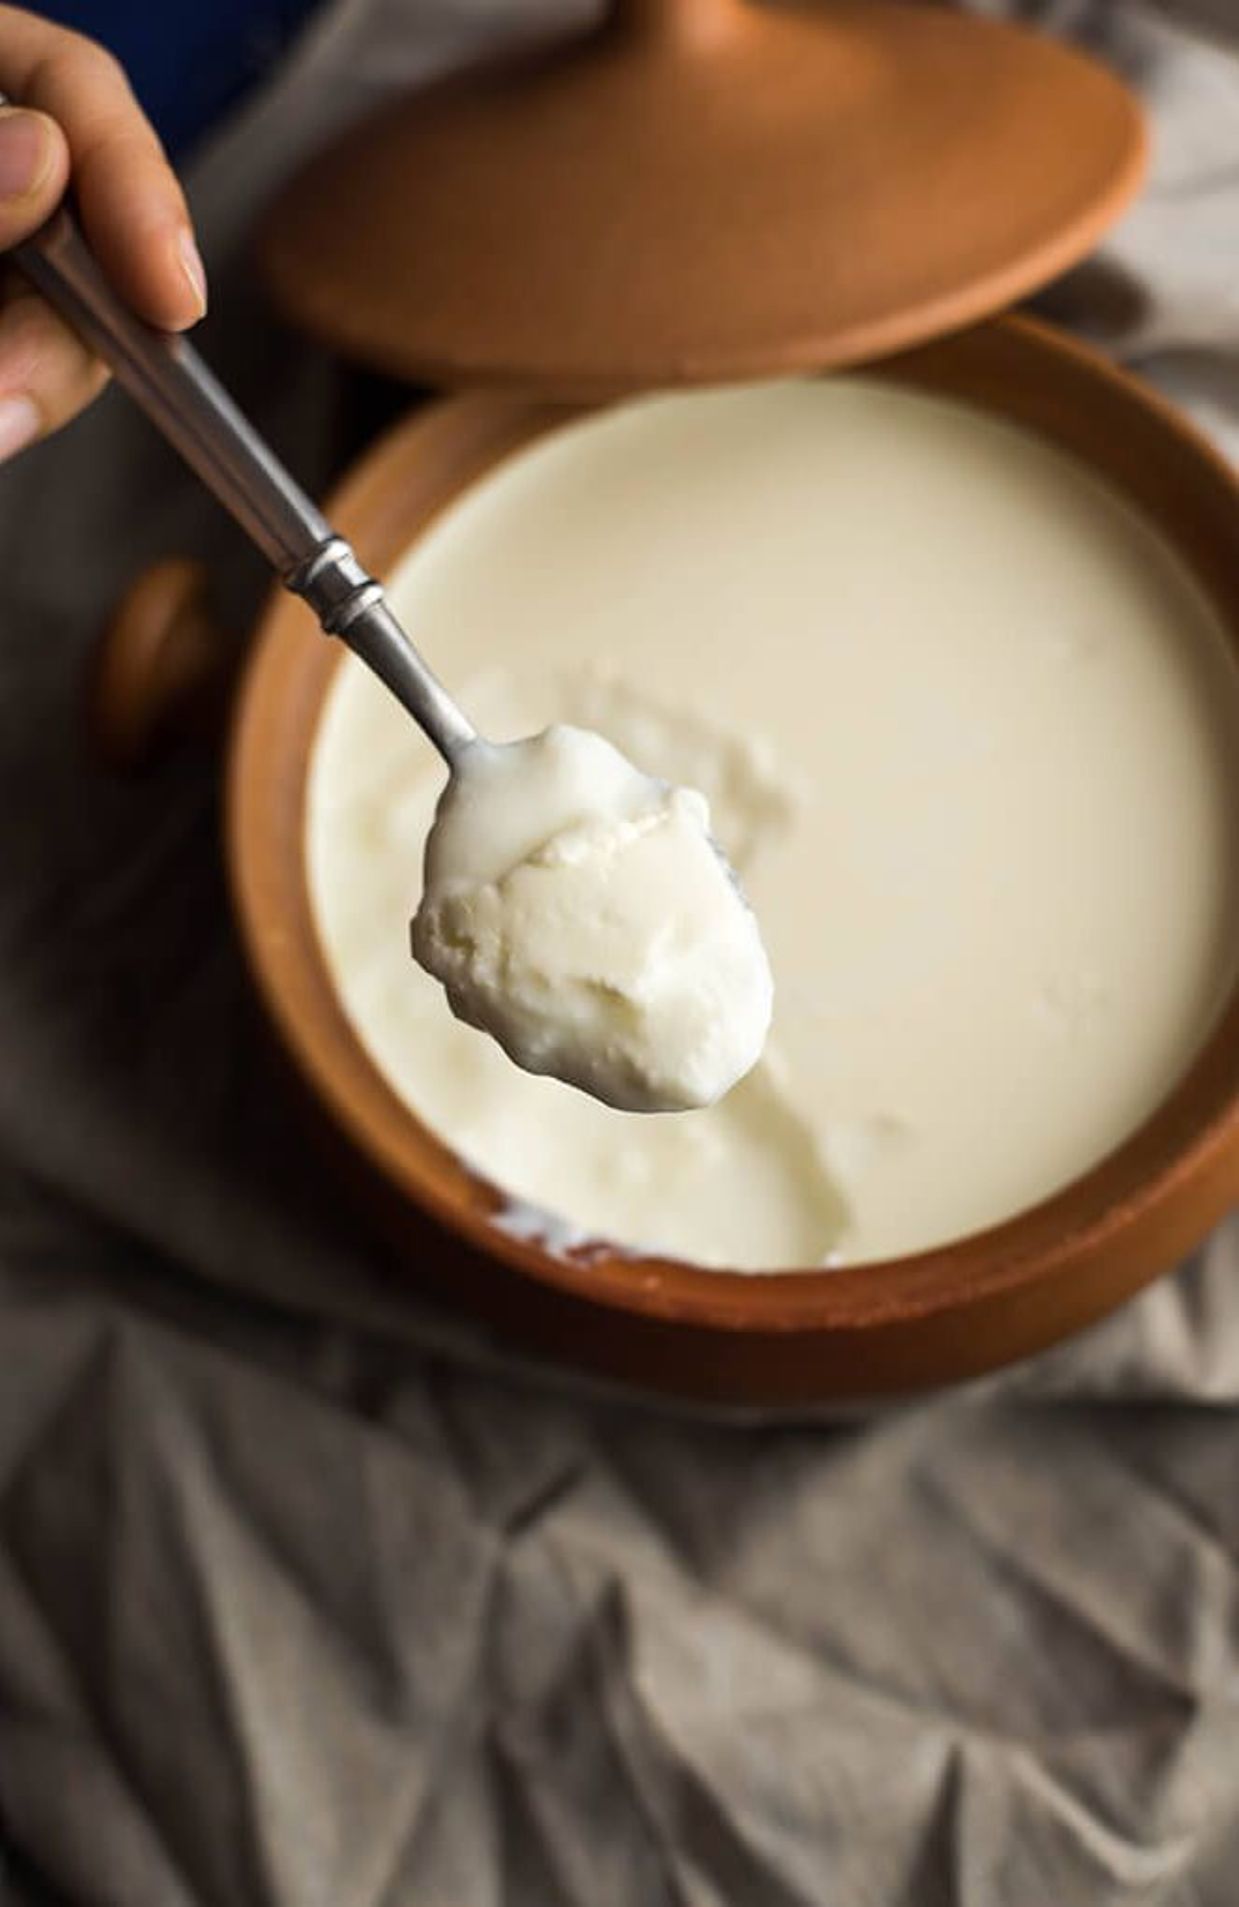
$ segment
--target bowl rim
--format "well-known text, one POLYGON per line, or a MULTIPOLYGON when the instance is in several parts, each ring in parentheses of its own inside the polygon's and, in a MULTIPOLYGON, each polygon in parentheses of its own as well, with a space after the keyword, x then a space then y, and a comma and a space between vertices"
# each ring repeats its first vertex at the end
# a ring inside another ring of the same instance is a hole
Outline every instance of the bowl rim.
MULTIPOLYGON (((314 922, 305 863, 305 807, 310 757, 326 689, 341 654, 320 643, 305 606, 277 589, 263 610, 234 712, 226 775, 226 837, 230 879, 242 937, 262 1001, 300 1076, 343 1137, 414 1206, 512 1272, 599 1307, 726 1332, 862 1332, 969 1308, 1073 1273, 1083 1261, 1111 1256, 1142 1231, 1166 1235, 1184 1249, 1183 1216, 1191 1208, 1190 1236, 1197 1241, 1239 1195, 1239 976, 1207 1040, 1177 1085, 1129 1137, 1081 1176, 1009 1220, 930 1250, 851 1266, 754 1271, 703 1266, 593 1240, 563 1251, 495 1223, 505 1209, 530 1209, 469 1167, 399 1098, 355 1036, 335 992, 314 922)), ((1239 474, 1169 403, 1086 345, 1037 320, 1007 315, 847 375, 888 379, 995 411, 1074 454, 1156 524, 1218 609, 1239 652, 1239 474)), ((598 407, 479 392, 436 399, 403 418, 356 463, 327 501, 327 514, 379 575, 387 572, 470 483, 533 439, 598 407)), ((1154 1274, 1138 1268, 1128 1289, 1154 1274)))

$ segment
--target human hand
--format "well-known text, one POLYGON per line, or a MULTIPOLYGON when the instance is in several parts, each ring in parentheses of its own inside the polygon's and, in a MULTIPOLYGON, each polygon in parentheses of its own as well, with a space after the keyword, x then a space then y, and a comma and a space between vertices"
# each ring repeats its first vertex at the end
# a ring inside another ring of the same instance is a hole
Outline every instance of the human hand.
MULTIPOLYGON (((205 276, 181 189, 116 60, 96 43, 17 8, 0 5, 0 89, 22 105, 0 109, 0 254, 30 235, 51 216, 72 177, 77 206, 89 243, 115 288, 141 317, 166 330, 184 330, 202 316, 206 302, 205 276)), ((106 370, 70 329, 11 267, 0 279, 0 461, 69 420, 93 398, 106 380, 106 370)))

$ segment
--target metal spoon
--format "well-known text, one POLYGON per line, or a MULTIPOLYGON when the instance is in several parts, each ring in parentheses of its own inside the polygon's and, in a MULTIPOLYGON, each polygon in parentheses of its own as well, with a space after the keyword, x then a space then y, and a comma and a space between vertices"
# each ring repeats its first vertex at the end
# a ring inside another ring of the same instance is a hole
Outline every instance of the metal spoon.
POLYGON ((382 586, 365 571, 348 542, 337 534, 233 402, 192 346, 183 337, 158 331, 135 316, 112 289, 89 250, 71 211, 64 205, 42 229, 7 255, 108 366, 119 382, 268 559, 286 587, 306 600, 326 633, 339 637, 388 687, 451 766, 477 733, 419 654, 388 606, 382 586))

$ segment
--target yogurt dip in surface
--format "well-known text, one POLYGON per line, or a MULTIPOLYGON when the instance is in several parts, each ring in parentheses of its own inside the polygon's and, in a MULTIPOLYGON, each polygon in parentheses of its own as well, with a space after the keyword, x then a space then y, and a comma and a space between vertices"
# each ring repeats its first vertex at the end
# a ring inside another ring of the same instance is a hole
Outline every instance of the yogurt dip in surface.
POLYGON ((321 720, 308 789, 307 863, 320 939, 346 1011, 374 1062, 415 1112, 514 1201, 508 1223, 564 1245, 584 1236, 747 1270, 867 1261, 938 1245, 1012 1215, 1074 1179, 1123 1140, 1177 1082, 1217 1016, 1232 982, 1239 922, 1239 676, 1216 616, 1185 567, 1150 527, 1088 472, 1033 437, 965 407, 856 378, 644 399, 571 425, 506 461, 441 517, 391 578, 392 604, 488 736, 511 741, 561 722, 600 732, 643 772, 704 791, 714 832, 751 900, 774 971, 775 1017, 762 1059, 709 1110, 636 1119, 550 1079, 519 1074, 487 1036, 453 1019, 439 986, 409 960, 408 922, 420 903, 422 855, 445 772, 413 725, 358 662, 342 657, 321 720))

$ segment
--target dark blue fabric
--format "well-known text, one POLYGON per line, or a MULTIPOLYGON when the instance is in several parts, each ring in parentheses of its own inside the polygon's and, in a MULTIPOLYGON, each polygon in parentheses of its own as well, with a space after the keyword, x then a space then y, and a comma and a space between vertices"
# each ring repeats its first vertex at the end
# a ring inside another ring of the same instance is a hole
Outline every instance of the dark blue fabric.
POLYGON ((183 154, 253 86, 263 79, 322 0, 162 0, 48 0, 40 6, 36 0, 34 10, 103 42, 121 59, 142 104, 173 155, 183 154))

